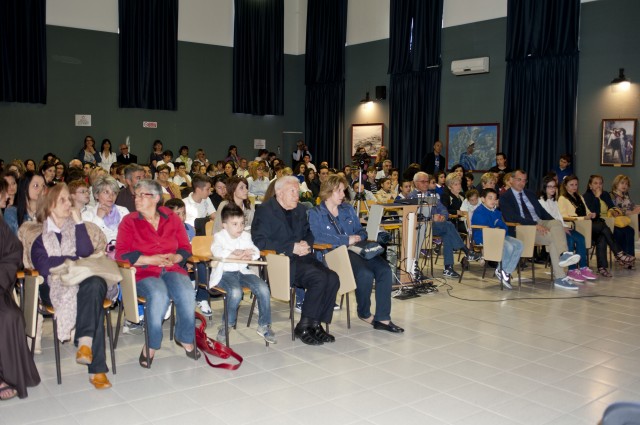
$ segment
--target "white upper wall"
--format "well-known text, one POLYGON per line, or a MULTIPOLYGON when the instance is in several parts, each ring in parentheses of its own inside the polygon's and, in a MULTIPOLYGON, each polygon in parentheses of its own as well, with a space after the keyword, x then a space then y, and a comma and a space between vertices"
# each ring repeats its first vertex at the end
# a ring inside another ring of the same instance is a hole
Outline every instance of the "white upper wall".
MULTIPOLYGON (((178 40, 184 41, 223 46, 233 46, 233 31, 234 11, 233 0, 180 0, 178 40)), ((47 0, 47 24, 61 26, 118 33, 118 0, 47 0)), ((388 38, 389 30, 390 0, 349 0, 347 31, 347 46, 388 38)), ((443 28, 503 17, 507 15, 507 0, 444 0, 443 28)), ((288 54, 304 54, 305 46, 307 0, 284 0, 285 7, 284 26, 284 51, 288 54)), ((597 0, 580 0, 584 3, 597 0)))

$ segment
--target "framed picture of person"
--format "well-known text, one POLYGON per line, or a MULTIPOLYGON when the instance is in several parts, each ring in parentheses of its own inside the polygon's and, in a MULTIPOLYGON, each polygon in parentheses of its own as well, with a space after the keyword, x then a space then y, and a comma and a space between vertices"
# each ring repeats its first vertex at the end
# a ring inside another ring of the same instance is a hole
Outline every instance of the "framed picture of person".
POLYGON ((613 166, 630 167, 634 166, 634 156, 636 140, 636 132, 637 120, 632 118, 627 119, 602 119, 601 159, 600 166, 613 166))
POLYGON ((448 125, 447 138, 447 169, 451 169, 455 164, 461 164, 466 171, 485 172, 496 165, 495 158, 497 152, 499 152, 499 123, 482 123, 480 124, 452 124, 448 125))
POLYGON ((369 124, 352 124, 351 145, 351 155, 354 156, 359 149, 364 148, 365 152, 371 157, 375 157, 383 143, 384 127, 384 123, 373 123, 369 124))

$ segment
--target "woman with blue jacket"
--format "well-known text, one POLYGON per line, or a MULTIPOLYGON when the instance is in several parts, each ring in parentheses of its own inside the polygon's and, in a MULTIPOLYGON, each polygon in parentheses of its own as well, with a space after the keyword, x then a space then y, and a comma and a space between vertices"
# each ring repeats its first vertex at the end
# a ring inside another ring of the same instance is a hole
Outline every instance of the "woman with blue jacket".
MULTIPOLYGON (((345 195, 345 189, 348 185, 346 179, 338 175, 331 175, 321 186, 319 195, 321 200, 321 204, 309 211, 309 224, 316 243, 330 244, 336 247, 341 245, 350 246, 367 239, 367 234, 360 224, 359 220, 354 208, 347 203, 343 203, 345 195)), ((404 332, 404 329, 394 324, 390 319, 392 280, 390 267, 384 259, 378 255, 368 260, 349 250, 349 257, 357 286, 356 291, 357 312, 360 319, 373 325, 374 329, 378 329, 396 333, 404 332), (373 316, 371 312, 371 295, 374 279, 376 283, 376 312, 373 316)))

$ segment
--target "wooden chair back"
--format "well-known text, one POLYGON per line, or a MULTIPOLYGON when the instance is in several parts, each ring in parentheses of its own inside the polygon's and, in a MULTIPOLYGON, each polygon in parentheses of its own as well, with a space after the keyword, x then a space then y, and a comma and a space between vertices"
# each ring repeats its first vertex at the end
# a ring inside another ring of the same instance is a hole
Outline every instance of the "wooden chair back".
POLYGON ((630 226, 634 229, 635 234, 634 239, 636 241, 640 239, 639 230, 639 215, 637 214, 633 214, 628 216, 631 220, 630 226))
MULTIPOLYGON (((211 248, 213 241, 213 236, 209 235, 203 236, 196 236, 192 239, 191 243, 192 247, 192 254, 197 257, 204 258, 212 258, 211 248)), ((206 223, 208 224, 212 222, 206 223)))
POLYGON ((119 264, 119 268, 122 275, 122 279, 121 283, 122 301, 124 307, 125 315, 128 321, 135 323, 139 323, 141 319, 139 314, 138 305, 138 298, 136 285, 135 268, 119 264))
POLYGON ((24 281, 23 295, 24 305, 22 307, 25 320, 25 333, 30 338, 36 338, 38 316, 38 296, 39 286, 44 282, 44 278, 39 275, 36 276, 26 275, 24 281))
POLYGON ((481 229, 474 229, 474 231, 482 231, 483 237, 483 257, 485 261, 493 261, 498 262, 502 261, 502 257, 506 230, 498 228, 490 228, 486 227, 481 229))
POLYGON ((523 251, 521 255, 522 258, 532 258, 534 255, 534 251, 536 232, 536 226, 532 225, 517 225, 516 228, 516 238, 522 241, 524 246, 523 251))
POLYGON ((338 274, 340 282, 340 287, 338 291, 338 296, 356 290, 356 284, 348 253, 347 246, 342 245, 326 253, 324 256, 328 268, 332 270, 338 274))
POLYGON ((578 220, 574 222, 575 230, 585 237, 585 245, 587 249, 592 247, 592 220, 578 220))
POLYGON ((290 260, 286 255, 268 254, 266 257, 269 284, 272 297, 282 301, 290 301, 291 294, 290 277, 290 260))

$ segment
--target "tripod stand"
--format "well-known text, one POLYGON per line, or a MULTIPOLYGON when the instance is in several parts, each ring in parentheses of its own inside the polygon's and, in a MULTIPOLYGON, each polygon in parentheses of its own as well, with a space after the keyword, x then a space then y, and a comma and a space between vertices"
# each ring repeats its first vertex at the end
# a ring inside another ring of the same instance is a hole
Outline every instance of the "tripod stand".
POLYGON ((358 192, 355 193, 355 196, 351 203, 356 209, 356 212, 359 218, 361 212, 361 207, 363 203, 368 216, 370 212, 369 207, 366 201, 366 197, 362 183, 362 168, 358 168, 359 173, 358 178, 358 192))

